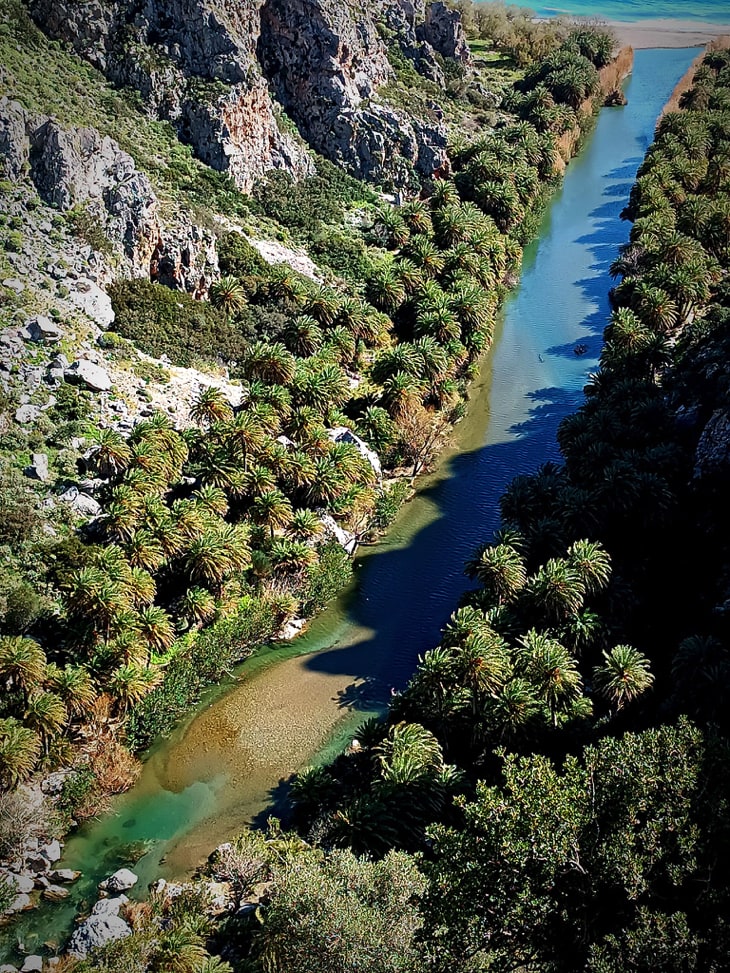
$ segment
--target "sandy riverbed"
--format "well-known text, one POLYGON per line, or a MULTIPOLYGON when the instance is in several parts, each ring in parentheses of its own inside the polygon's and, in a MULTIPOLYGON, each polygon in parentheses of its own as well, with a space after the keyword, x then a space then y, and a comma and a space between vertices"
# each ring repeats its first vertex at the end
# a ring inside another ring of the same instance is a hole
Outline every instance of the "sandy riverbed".
POLYGON ((686 20, 664 19, 654 19, 635 22, 609 22, 622 45, 629 44, 636 49, 653 48, 681 48, 705 45, 711 40, 722 35, 730 35, 730 24, 723 25, 686 20))

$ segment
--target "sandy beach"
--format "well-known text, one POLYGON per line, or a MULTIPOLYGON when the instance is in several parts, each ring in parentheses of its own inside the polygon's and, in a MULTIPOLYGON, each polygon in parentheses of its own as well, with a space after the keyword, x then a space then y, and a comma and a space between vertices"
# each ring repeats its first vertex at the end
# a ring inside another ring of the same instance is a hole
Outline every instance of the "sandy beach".
POLYGON ((684 20, 666 19, 654 19, 633 22, 609 21, 610 26, 614 29, 621 44, 628 44, 636 49, 653 48, 679 48, 703 46, 713 39, 723 35, 730 35, 730 23, 725 25, 684 20))

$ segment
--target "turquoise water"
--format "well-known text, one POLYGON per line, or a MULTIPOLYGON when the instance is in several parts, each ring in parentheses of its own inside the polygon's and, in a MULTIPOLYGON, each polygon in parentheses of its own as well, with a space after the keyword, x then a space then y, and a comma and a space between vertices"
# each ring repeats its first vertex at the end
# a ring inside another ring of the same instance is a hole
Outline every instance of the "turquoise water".
MULTIPOLYGON (((570 164, 563 186, 547 210, 536 241, 526 251, 521 284, 506 304, 503 324, 473 394, 468 418, 458 429, 459 447, 404 509, 387 541, 364 557, 352 590, 323 614, 293 650, 307 653, 304 668, 314 676, 333 677, 334 685, 322 704, 322 725, 340 721, 329 745, 336 745, 348 728, 387 701, 391 686, 403 686, 414 670, 418 655, 434 645, 467 582, 463 574, 463 562, 497 525, 497 499, 512 477, 558 457, 555 434, 559 421, 578 407, 588 374, 596 366, 608 310, 609 266, 629 230, 619 219, 638 167, 652 138, 656 117, 697 50, 642 50, 636 53, 635 70, 626 87, 628 107, 603 111, 580 157, 570 164), (573 353, 577 343, 588 345, 584 356, 573 353)), ((197 837, 207 851, 268 805, 276 795, 280 776, 263 752, 257 778, 224 770, 212 738, 201 745, 186 779, 178 767, 176 787, 164 764, 180 764, 182 730, 151 759, 139 784, 116 803, 116 813, 82 830, 67 846, 64 865, 84 870, 70 901, 28 914, 4 933, 6 949, 0 944, 0 964, 8 958, 19 940, 31 951, 46 941, 61 941, 68 932, 74 912, 93 901, 97 882, 122 864, 132 864, 140 876, 139 893, 165 868, 163 860, 197 837), (139 862, 140 842, 148 851, 139 862)), ((257 660, 244 667, 250 678, 228 694, 251 692, 257 660)), ((192 730, 222 706, 212 701, 192 723, 192 730)), ((276 727, 287 730, 287 713, 277 711, 272 718, 276 727)), ((238 733, 254 738, 256 724, 237 726, 238 733)))
POLYGON ((551 4, 543 5, 516 0, 509 0, 515 5, 532 9, 540 18, 562 14, 585 17, 598 17, 605 20, 632 21, 668 18, 725 24, 730 23, 730 3, 726 0, 698 0, 698 2, 688 2, 672 0, 601 0, 595 3, 585 0, 554 0, 551 4))

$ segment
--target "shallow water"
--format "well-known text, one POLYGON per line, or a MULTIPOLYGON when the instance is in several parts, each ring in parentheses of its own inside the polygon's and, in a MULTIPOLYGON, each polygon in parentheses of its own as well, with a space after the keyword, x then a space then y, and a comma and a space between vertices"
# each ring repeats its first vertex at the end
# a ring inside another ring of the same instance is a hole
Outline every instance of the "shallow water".
POLYGON ((509 0, 510 4, 530 8, 539 17, 566 15, 617 21, 638 21, 650 19, 666 19, 693 20, 700 22, 726 24, 730 22, 730 3, 726 0, 554 0, 547 4, 530 3, 526 0, 509 0))
POLYGON ((263 651, 244 665, 230 685, 212 690, 196 713, 151 755, 135 788, 116 802, 115 813, 84 829, 68 843, 63 864, 85 872, 68 901, 26 915, 4 936, 10 949, 19 939, 28 948, 63 939, 77 910, 95 898, 96 883, 122 864, 134 863, 140 895, 156 875, 185 875, 223 839, 264 814, 285 791, 287 778, 298 769, 340 749, 360 721, 385 706, 392 688, 405 685, 421 653, 432 647, 467 583, 462 566, 479 542, 488 539, 498 522, 497 498, 512 477, 558 457, 554 434, 561 418, 579 406, 587 376, 596 363, 608 310, 609 266, 629 230, 618 218, 652 135, 656 117, 697 50, 637 51, 634 74, 627 85, 628 107, 603 111, 582 155, 570 164, 563 187, 547 210, 537 241, 526 251, 521 284, 509 300, 491 352, 473 386, 468 416, 456 429, 454 446, 404 509, 383 544, 359 551, 355 583, 294 644, 263 651), (580 357, 573 352, 578 342, 589 349, 580 357), (141 841, 148 850, 138 862, 141 841))

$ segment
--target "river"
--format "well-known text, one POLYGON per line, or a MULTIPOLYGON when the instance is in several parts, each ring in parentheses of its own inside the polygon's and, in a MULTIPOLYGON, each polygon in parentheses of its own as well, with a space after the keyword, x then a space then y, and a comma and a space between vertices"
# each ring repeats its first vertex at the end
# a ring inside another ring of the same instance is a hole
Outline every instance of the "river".
POLYGON ((42 944, 63 941, 76 911, 95 900, 96 883, 119 866, 135 862, 140 895, 154 877, 186 875, 220 842, 251 821, 260 821, 286 790, 286 779, 299 768, 333 754, 353 734, 359 721, 384 708, 392 688, 405 685, 420 655, 439 641, 439 633, 468 583, 462 564, 498 524, 498 497, 512 477, 558 457, 555 434, 559 421, 579 406, 587 376, 596 365, 608 312, 609 266, 629 230, 618 218, 650 141, 657 116, 697 50, 638 50, 633 74, 626 85, 628 107, 604 110, 580 157, 570 163, 563 186, 545 212, 537 241, 526 249, 521 283, 508 300, 493 345, 472 388, 468 414, 456 428, 453 447, 444 454, 435 473, 422 481, 416 498, 404 507, 387 537, 379 545, 358 551, 355 582, 292 644, 263 651, 243 665, 229 685, 212 690, 191 718, 153 751, 135 788, 116 802, 114 813, 83 829, 67 843, 62 865, 84 871, 68 900, 22 916, 4 935, 9 952, 20 942, 30 951, 42 944), (131 848, 143 842, 147 851, 138 861, 131 848), (574 354, 578 343, 588 346, 584 355, 574 354))

